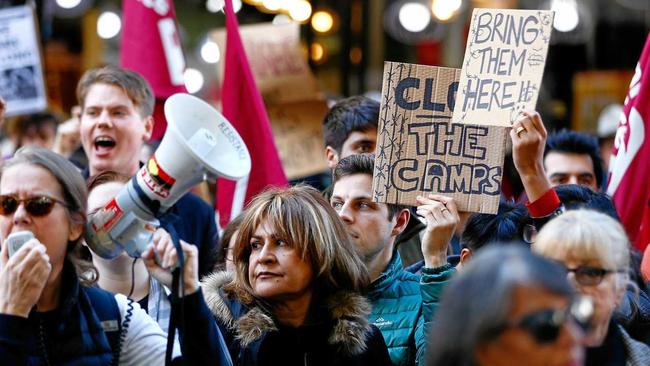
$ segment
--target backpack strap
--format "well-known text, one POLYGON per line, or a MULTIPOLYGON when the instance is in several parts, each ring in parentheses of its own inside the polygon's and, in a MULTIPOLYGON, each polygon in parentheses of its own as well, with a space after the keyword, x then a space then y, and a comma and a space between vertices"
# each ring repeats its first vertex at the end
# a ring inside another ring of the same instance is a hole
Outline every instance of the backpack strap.
POLYGON ((119 356, 120 348, 120 337, 122 329, 121 315, 120 310, 113 294, 93 287, 85 288, 85 291, 100 322, 114 355, 114 359, 119 356))

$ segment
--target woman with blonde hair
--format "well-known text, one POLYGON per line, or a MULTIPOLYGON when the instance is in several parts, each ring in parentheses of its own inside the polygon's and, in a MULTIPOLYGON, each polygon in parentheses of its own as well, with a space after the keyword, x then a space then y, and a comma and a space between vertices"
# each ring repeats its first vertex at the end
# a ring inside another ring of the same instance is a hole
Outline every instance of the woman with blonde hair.
POLYGON ((390 360, 386 346, 379 330, 366 320, 371 308, 361 292, 369 282, 367 271, 350 242, 345 228, 332 208, 315 189, 303 186, 269 190, 256 197, 246 209, 239 231, 233 257, 235 268, 234 278, 226 272, 216 273, 202 282, 207 301, 223 331, 235 364, 248 365, 390 365, 390 360))
POLYGON ((650 365, 650 347, 633 339, 612 316, 615 309, 620 303, 628 286, 632 285, 629 276, 629 241, 621 224, 607 215, 592 210, 574 210, 557 217, 544 226, 533 245, 533 251, 541 255, 559 262, 565 266, 568 276, 580 293, 592 298, 594 305, 594 315, 585 337, 587 352, 586 365, 650 365))

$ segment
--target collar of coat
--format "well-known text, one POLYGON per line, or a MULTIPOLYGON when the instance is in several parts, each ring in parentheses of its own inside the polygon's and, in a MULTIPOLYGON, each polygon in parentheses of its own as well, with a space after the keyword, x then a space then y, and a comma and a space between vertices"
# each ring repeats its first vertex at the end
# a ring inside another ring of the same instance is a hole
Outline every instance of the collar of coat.
MULTIPOLYGON (((226 272, 216 272, 202 279, 202 287, 207 305, 217 319, 228 327, 235 335, 240 344, 245 347, 260 339, 266 332, 277 330, 273 318, 261 308, 255 305, 253 297, 235 284, 232 275, 226 272), (223 296, 243 303, 249 310, 243 315, 237 319, 234 318, 223 296)), ((328 339, 329 344, 337 347, 340 351, 352 356, 363 353, 367 349, 366 341, 371 332, 371 325, 367 319, 372 309, 369 303, 362 295, 341 291, 332 295, 326 300, 334 325, 328 339)))

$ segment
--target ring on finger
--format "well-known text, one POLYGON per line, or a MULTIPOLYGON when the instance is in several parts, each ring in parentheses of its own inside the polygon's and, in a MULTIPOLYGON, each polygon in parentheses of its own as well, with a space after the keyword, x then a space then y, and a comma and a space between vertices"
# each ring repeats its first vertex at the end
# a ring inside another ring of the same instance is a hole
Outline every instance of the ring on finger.
POLYGON ((522 132, 526 132, 526 129, 522 126, 520 126, 515 129, 515 133, 516 133, 519 138, 522 132))

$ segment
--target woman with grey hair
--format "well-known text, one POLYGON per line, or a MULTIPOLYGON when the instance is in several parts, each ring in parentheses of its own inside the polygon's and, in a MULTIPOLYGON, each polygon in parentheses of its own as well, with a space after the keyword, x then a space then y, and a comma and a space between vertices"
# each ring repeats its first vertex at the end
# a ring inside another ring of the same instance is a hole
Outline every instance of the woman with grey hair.
POLYGON ((528 249, 514 246, 492 246, 481 251, 444 291, 430 334, 428 365, 437 366, 497 366, 501 365, 556 366, 578 365, 581 361, 582 355, 579 344, 580 332, 571 314, 573 291, 560 267, 540 257, 533 255, 528 249))
MULTIPOLYGON (((0 254, 0 359, 4 364, 19 365, 140 365, 165 363, 167 336, 151 318, 135 303, 122 295, 114 295, 92 286, 97 279, 91 263, 82 261, 78 253, 86 222, 87 189, 84 180, 76 168, 62 156, 41 148, 22 148, 3 167, 0 178, 0 239, 2 243, 0 254), (22 245, 14 247, 7 238, 18 232, 33 234, 22 245)), ((181 346, 186 361, 190 364, 230 364, 228 353, 212 340, 220 335, 203 300, 198 284, 198 254, 188 255, 183 269, 186 281, 182 285, 185 291, 182 303, 186 308, 184 321, 194 327, 193 332, 185 332, 186 338, 181 346), (210 339, 205 339, 204 327, 213 332, 210 339)), ((178 347, 173 353, 176 359, 182 362, 178 347)))
POLYGON ((580 293, 593 299, 595 312, 584 342, 587 347, 586 365, 650 365, 650 347, 631 338, 623 328, 612 316, 615 309, 621 302, 628 286, 634 286, 629 277, 629 242, 623 228, 619 222, 605 214, 590 210, 574 210, 555 218, 543 227, 532 247, 534 252, 563 264, 566 268, 568 277, 580 293))

